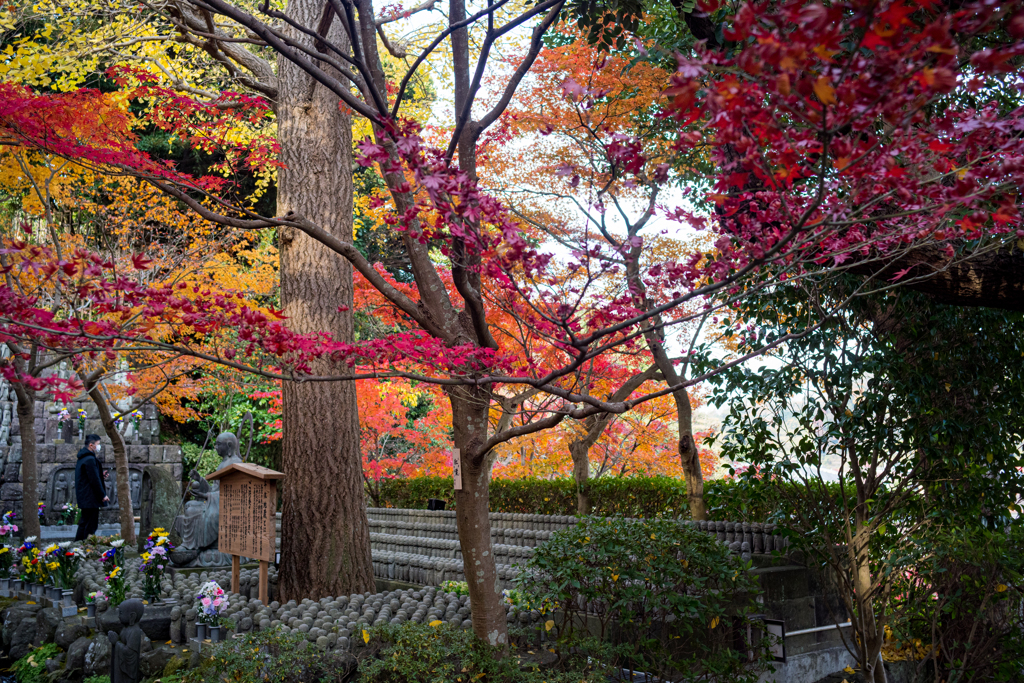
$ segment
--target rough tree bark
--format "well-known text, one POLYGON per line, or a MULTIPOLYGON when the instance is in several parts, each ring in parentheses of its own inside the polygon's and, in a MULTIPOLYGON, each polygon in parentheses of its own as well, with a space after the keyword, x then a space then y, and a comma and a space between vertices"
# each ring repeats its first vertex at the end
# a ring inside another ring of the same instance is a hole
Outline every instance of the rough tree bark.
MULTIPOLYGON (((22 525, 23 537, 40 537, 41 531, 36 506, 38 495, 38 470, 35 435, 35 409, 36 392, 26 385, 18 382, 12 382, 17 400, 16 408, 21 438, 22 525)), ((15 355, 13 362, 22 375, 26 362, 15 355)), ((14 355, 19 352, 12 348, 14 355)))
POLYGON ((473 607, 473 628, 476 636, 494 646, 504 649, 508 645, 506 615, 501 597, 502 588, 498 580, 494 555, 491 549, 491 528, 489 516, 489 486, 491 464, 483 447, 487 439, 490 397, 486 390, 469 387, 451 387, 446 390, 452 406, 454 444, 465 456, 462 460, 462 490, 455 492, 457 525, 464 566, 464 571, 473 607))
MULTIPOLYGON (((369 533, 363 489, 356 393, 354 382, 316 383, 283 383, 283 482, 281 591, 285 600, 359 593, 374 589, 369 533)), ((278 135, 284 167, 278 173, 278 215, 295 212, 323 226, 344 242, 351 242, 353 225, 351 117, 339 110, 337 96, 318 85, 291 61, 283 57, 278 60, 278 135)), ((282 307, 292 329, 301 332, 324 331, 341 341, 353 340, 353 293, 351 266, 326 246, 296 230, 285 227, 280 234, 280 268, 282 307)), ((286 13, 305 26, 316 26, 324 4, 322 0, 290 0, 286 13)), ((337 45, 348 43, 337 21, 328 36, 337 45)), ((329 375, 335 370, 326 364, 312 369, 329 375)))
POLYGON ((77 370, 77 372, 87 392, 97 408, 99 416, 105 432, 111 442, 117 479, 117 494, 119 509, 119 522, 122 536, 127 546, 136 545, 137 541, 135 533, 134 514, 131 498, 127 452, 123 438, 116 428, 116 422, 102 389, 99 380, 103 373, 102 368, 87 374, 84 370, 77 370))

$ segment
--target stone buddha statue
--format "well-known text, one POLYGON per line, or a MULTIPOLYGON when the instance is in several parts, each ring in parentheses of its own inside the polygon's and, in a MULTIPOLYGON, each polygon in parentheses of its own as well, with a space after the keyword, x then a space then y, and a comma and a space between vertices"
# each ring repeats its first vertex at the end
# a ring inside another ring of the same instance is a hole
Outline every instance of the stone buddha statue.
MULTIPOLYGON (((222 554, 217 550, 219 527, 219 481, 209 482, 194 469, 190 474, 190 489, 194 498, 185 503, 183 513, 175 518, 172 529, 181 540, 177 545, 179 551, 196 551, 194 560, 185 566, 217 566, 230 563, 230 557, 222 554)), ((215 448, 222 459, 218 470, 235 463, 241 463, 238 440, 234 433, 224 432, 217 437, 215 448)), ((172 555, 172 562, 176 558, 172 555)))

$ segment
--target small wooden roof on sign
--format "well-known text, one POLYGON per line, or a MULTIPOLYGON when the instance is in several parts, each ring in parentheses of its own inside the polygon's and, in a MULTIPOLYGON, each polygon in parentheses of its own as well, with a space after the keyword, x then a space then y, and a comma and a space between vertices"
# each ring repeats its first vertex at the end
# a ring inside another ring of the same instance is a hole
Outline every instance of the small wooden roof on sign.
POLYGON ((282 479, 286 476, 282 473, 262 466, 250 463, 234 463, 205 477, 207 480, 211 481, 219 479, 236 472, 242 473, 263 480, 275 480, 282 479))

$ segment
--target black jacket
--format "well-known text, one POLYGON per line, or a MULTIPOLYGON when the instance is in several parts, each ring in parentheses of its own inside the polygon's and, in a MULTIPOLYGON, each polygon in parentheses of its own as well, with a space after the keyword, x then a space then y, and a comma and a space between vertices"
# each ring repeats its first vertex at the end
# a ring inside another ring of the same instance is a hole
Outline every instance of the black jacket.
POLYGON ((84 446, 77 455, 75 478, 77 502, 78 507, 83 509, 104 507, 106 503, 102 500, 106 495, 101 467, 94 453, 84 446))

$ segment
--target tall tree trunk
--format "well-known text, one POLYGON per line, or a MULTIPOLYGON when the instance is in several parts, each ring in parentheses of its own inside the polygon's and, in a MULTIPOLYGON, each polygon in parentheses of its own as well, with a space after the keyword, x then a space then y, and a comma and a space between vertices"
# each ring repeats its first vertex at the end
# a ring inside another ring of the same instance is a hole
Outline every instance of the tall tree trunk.
POLYGON ((865 673, 865 679, 874 683, 888 683, 881 657, 881 649, 884 638, 882 625, 876 620, 872 596, 873 590, 870 564, 869 547, 871 528, 867 525, 862 512, 867 506, 866 502, 858 505, 856 516, 856 532, 853 538, 852 551, 854 563, 853 573, 855 596, 858 612, 854 617, 860 620, 863 641, 860 645, 863 659, 861 663, 865 673))
POLYGON ((103 370, 98 370, 88 375, 80 369, 78 373, 90 397, 96 406, 106 434, 111 441, 117 478, 117 493, 119 512, 120 535, 125 541, 126 546, 136 545, 137 541, 135 533, 134 514, 131 497, 128 462, 125 444, 121 434, 117 431, 115 419, 104 394, 99 380, 103 370))
MULTIPOLYGON (((686 483, 691 520, 698 521, 707 519, 707 510, 703 495, 703 475, 697 447, 693 436, 692 409, 687 389, 678 385, 683 381, 665 347, 664 321, 660 315, 652 318, 644 327, 644 337, 658 371, 669 387, 677 386, 672 395, 676 406, 678 435, 678 452, 681 466, 686 483)), ((653 305, 646 293, 646 288, 639 270, 641 247, 637 246, 631 251, 626 273, 637 306, 649 310, 653 305)))
MULTIPOLYGON (((283 382, 283 484, 281 590, 284 599, 314 598, 364 592, 375 588, 363 486, 355 383, 283 382)), ((278 135, 284 167, 278 173, 278 215, 295 212, 326 228, 341 240, 351 241, 353 227, 351 118, 339 109, 338 98, 303 73, 294 63, 279 57, 278 135)), ((353 293, 351 268, 347 261, 315 240, 293 229, 283 228, 280 237, 280 270, 282 307, 292 329, 301 332, 327 331, 339 342, 353 340, 353 293)), ((324 4, 321 0, 290 0, 286 13, 302 25, 317 26, 324 4)), ((336 45, 348 44, 337 20, 327 36, 336 45)), ((313 374, 336 371, 326 363, 313 367, 313 374)))
POLYGON ((22 472, 21 478, 22 486, 22 527, 23 537, 35 536, 38 540, 41 534, 39 518, 37 512, 38 486, 38 470, 35 435, 35 409, 36 392, 24 384, 12 382, 17 400, 17 414, 19 423, 21 442, 22 472))
MULTIPOLYGON (((570 442, 569 448, 573 463, 573 476, 577 487, 578 515, 583 516, 589 515, 591 511, 591 502, 588 489, 589 473, 589 451, 599 439, 612 420, 612 414, 603 413, 586 417, 582 422, 584 434, 570 442)), ((626 400, 641 386, 657 374, 657 366, 653 365, 643 372, 635 374, 606 399, 610 402, 620 402, 626 400)))
POLYGON ((489 395, 482 389, 456 386, 446 389, 452 408, 454 443, 462 455, 462 491, 455 491, 457 528, 472 608, 473 631, 479 639, 503 650, 508 646, 507 626, 501 586, 498 581, 495 561, 491 546, 491 528, 489 516, 489 496, 490 464, 486 453, 481 452, 487 438, 488 424, 489 395))
POLYGON ((585 438, 573 440, 569 445, 570 454, 573 462, 573 476, 577 490, 577 515, 582 516, 590 515, 591 503, 588 487, 589 473, 589 453, 590 445, 585 438))

